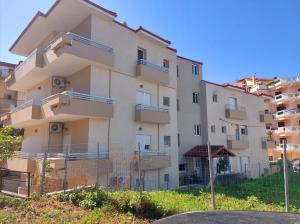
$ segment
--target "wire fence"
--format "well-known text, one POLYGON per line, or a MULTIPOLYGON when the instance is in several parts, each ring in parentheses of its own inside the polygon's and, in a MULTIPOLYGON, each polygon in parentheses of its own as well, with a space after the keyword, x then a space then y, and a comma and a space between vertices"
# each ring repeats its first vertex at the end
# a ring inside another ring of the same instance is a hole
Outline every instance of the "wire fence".
POLYGON ((253 161, 247 156, 236 155, 229 151, 208 146, 186 156, 185 163, 178 166, 173 165, 171 151, 155 150, 118 151, 108 150, 105 146, 98 144, 79 144, 75 145, 47 147, 44 152, 34 153, 17 152, 8 167, 14 166, 15 170, 7 169, 2 163, 0 187, 3 192, 28 197, 34 193, 43 194, 65 193, 78 189, 104 188, 112 191, 133 190, 141 193, 158 189, 162 191, 165 199, 170 197, 171 191, 179 194, 196 196, 197 205, 194 209, 201 209, 204 203, 211 209, 225 209, 240 208, 229 206, 233 202, 238 206, 249 206, 248 209, 275 210, 281 211, 284 206, 286 211, 300 211, 300 160, 288 161, 283 152, 283 159, 270 166, 269 161, 263 162, 261 160, 253 161), (26 167, 26 172, 21 171, 26 167), (206 199, 201 197, 206 195, 206 199))

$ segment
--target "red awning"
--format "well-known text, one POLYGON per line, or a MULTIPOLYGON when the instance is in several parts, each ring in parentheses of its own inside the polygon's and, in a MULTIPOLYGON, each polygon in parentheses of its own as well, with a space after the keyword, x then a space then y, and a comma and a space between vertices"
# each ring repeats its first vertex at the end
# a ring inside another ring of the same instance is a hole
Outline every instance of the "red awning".
MULTIPOLYGON (((197 145, 183 155, 186 157, 197 157, 208 158, 208 149, 207 145, 197 145)), ((233 157, 236 155, 227 149, 222 145, 211 145, 211 147, 212 157, 216 157, 227 156, 233 157)))

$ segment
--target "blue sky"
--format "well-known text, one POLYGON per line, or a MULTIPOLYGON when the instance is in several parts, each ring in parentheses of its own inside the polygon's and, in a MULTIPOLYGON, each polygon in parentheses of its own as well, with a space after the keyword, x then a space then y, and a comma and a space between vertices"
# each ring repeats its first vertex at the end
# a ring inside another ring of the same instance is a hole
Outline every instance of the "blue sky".
MULTIPOLYGON (((140 25, 163 37, 172 41, 172 47, 177 49, 179 55, 204 62, 204 79, 218 83, 231 82, 245 76, 254 75, 263 77, 286 76, 300 74, 300 0, 294 0, 173 0, 93 0, 98 4, 118 13, 117 21, 126 21, 129 26, 136 28, 140 25)), ((24 1, 16 0, 0 0, 0 60, 16 63, 22 58, 12 54, 8 50, 12 44, 38 10, 46 12, 53 3, 53 0, 28 0, 24 1)))

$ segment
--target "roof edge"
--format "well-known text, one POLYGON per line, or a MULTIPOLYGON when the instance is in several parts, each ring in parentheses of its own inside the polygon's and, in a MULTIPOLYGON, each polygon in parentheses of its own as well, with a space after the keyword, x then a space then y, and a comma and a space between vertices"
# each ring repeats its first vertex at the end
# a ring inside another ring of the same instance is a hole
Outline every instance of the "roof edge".
POLYGON ((203 62, 198 61, 191 59, 181 56, 177 55, 177 57, 182 59, 185 60, 195 63, 197 63, 203 65, 203 62))
POLYGON ((15 64, 6 62, 0 61, 0 66, 14 67, 17 65, 15 64))

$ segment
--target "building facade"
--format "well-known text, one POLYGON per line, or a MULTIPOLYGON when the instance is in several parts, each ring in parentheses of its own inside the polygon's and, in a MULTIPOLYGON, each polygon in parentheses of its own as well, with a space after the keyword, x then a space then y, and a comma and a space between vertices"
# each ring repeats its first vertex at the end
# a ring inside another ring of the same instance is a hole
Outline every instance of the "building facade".
MULTIPOLYGON (((24 128, 24 139, 22 145, 22 153, 29 156, 46 152, 50 153, 96 153, 99 147, 101 153, 109 153, 109 158, 114 165, 108 181, 104 184, 112 185, 113 179, 118 179, 124 187, 133 188, 143 183, 143 189, 168 188, 176 188, 178 184, 177 112, 176 105, 177 73, 177 60, 176 51, 169 47, 170 42, 141 27, 135 30, 115 20, 116 14, 88 1, 61 0, 56 2, 47 14, 37 16, 24 31, 10 49, 12 53, 28 57, 25 61, 16 67, 15 72, 5 80, 11 90, 26 92, 26 102, 10 112, 9 121, 14 128, 24 128), (141 151, 141 161, 146 161, 140 166, 142 181, 137 174, 136 156, 141 151), (68 8, 73 8, 72 13, 68 8)), ((17 162, 7 164, 8 169, 27 171, 20 164, 29 162, 22 158, 17 162)), ((88 185, 92 182, 86 178, 82 185, 88 185)), ((76 183, 76 170, 72 181, 76 183)), ((31 173, 37 172, 32 168, 31 173)))

